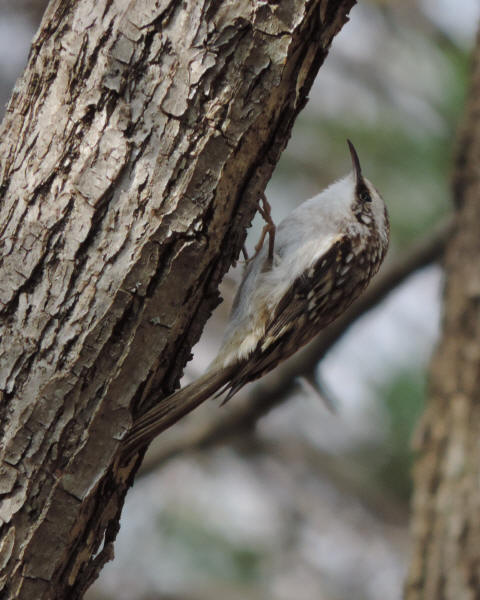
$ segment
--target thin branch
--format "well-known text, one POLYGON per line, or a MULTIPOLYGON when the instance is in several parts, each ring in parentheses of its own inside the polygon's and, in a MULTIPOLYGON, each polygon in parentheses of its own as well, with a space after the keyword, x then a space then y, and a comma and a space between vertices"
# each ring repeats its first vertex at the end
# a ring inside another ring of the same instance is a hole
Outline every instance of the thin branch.
POLYGON ((232 404, 227 415, 222 416, 206 427, 202 427, 186 439, 176 439, 167 445, 155 444, 145 458, 140 473, 144 475, 150 472, 167 460, 187 451, 197 451, 218 444, 252 429, 258 420, 276 406, 282 403, 290 395, 296 384, 297 377, 313 372, 318 363, 354 322, 375 306, 416 271, 432 263, 440 258, 452 228, 452 221, 449 219, 438 226, 426 237, 381 271, 365 293, 352 306, 345 314, 323 331, 308 345, 271 373, 252 386, 247 401, 241 404, 232 404))

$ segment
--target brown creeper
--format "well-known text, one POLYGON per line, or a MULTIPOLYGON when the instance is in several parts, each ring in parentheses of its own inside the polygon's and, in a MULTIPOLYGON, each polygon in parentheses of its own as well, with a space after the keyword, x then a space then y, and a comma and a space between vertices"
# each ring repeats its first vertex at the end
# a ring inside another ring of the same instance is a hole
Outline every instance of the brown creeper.
POLYGON ((245 384, 262 376, 295 352, 343 312, 364 289, 378 269, 385 255, 389 240, 389 222, 385 204, 377 190, 362 174, 358 156, 352 143, 348 140, 354 171, 313 198, 304 202, 279 224, 275 234, 275 244, 271 243, 269 251, 264 245, 248 265, 234 302, 222 345, 216 358, 205 374, 196 381, 161 401, 136 421, 124 441, 124 450, 130 453, 142 446, 212 395, 228 391, 226 401, 245 384))

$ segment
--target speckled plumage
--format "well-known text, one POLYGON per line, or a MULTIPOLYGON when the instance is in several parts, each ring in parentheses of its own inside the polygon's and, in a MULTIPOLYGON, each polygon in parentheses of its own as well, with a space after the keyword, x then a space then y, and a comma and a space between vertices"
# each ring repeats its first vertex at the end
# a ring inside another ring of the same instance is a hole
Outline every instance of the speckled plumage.
POLYGON ((353 172, 330 186, 320 194, 303 203, 281 222, 276 231, 273 260, 269 256, 265 244, 248 266, 236 296, 222 345, 216 358, 204 376, 161 402, 137 421, 126 440, 126 447, 136 449, 216 392, 228 391, 226 400, 248 382, 260 377, 296 351, 336 318, 359 296, 378 269, 387 250, 389 238, 389 224, 385 203, 375 188, 362 174, 355 150, 349 142, 354 168, 353 172))

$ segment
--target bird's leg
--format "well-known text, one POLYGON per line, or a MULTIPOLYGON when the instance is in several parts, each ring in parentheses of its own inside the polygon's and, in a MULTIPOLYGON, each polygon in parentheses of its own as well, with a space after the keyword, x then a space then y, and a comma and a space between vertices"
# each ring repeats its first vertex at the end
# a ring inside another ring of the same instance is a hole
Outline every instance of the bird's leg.
POLYGON ((271 216, 271 208, 263 192, 260 197, 260 201, 258 203, 258 210, 265 222, 259 241, 255 247, 255 257, 262 249, 267 233, 269 237, 268 258, 271 263, 273 261, 275 237, 276 227, 271 216))
POLYGON ((245 245, 242 248, 242 252, 246 264, 250 263, 258 254, 262 248, 267 234, 269 235, 269 239, 268 260, 270 264, 273 262, 274 247, 276 227, 271 216, 271 208, 263 192, 257 202, 257 209, 266 224, 264 226, 259 240, 254 249, 255 251, 254 255, 250 258, 249 257, 245 245))

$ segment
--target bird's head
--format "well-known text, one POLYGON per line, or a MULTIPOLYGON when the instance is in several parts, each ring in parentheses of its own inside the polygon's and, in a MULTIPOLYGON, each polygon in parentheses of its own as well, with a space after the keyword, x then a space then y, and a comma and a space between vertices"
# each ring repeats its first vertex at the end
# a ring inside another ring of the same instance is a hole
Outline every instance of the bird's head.
POLYGON ((389 230, 388 216, 385 203, 379 192, 371 182, 363 175, 358 155, 351 141, 347 140, 352 160, 353 171, 348 178, 349 185, 350 207, 353 214, 359 223, 366 226, 375 228, 385 244, 388 244, 389 230))

